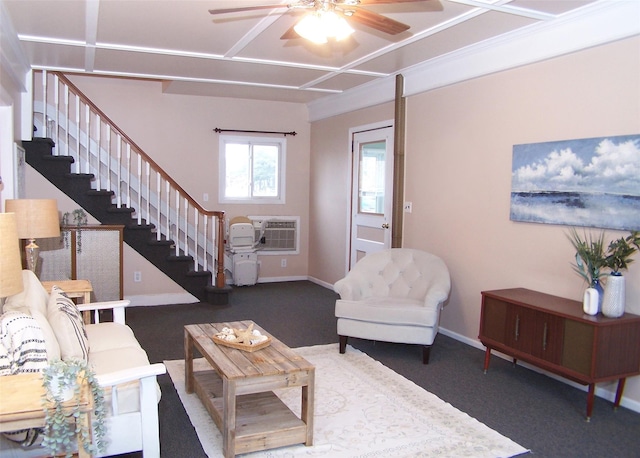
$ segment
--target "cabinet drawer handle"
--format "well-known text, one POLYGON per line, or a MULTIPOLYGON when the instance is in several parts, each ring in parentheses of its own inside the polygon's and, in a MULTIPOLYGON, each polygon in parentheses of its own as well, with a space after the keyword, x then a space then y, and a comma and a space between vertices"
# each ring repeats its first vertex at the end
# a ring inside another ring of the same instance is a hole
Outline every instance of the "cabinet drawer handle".
POLYGON ((516 317, 515 331, 514 338, 515 336, 515 341, 518 341, 519 335, 519 328, 520 318, 518 314, 516 317))
POLYGON ((543 351, 545 351, 547 347, 547 346, 548 326, 546 322, 544 323, 543 334, 543 346, 542 344, 543 351))

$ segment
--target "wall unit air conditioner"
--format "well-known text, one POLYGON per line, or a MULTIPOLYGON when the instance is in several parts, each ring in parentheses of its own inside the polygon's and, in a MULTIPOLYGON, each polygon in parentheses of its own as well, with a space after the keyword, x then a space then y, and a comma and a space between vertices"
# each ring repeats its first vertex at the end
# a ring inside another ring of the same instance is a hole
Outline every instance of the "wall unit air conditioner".
POLYGON ((253 222, 256 233, 256 240, 260 238, 260 242, 257 247, 260 255, 266 255, 299 254, 299 236, 300 216, 248 216, 253 222))

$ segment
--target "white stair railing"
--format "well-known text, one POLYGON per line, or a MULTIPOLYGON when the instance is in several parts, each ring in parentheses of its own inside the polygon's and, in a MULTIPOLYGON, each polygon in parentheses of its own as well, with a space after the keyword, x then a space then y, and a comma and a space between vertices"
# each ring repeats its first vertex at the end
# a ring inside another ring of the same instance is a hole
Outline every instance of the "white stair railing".
POLYGON ((95 189, 115 192, 115 206, 135 209, 134 216, 139 224, 147 223, 155 226, 157 240, 164 238, 175 242, 175 255, 188 255, 194 257, 193 271, 206 270, 215 266, 213 286, 220 288, 225 287, 224 268, 224 211, 208 211, 202 207, 77 88, 62 74, 57 72, 37 71, 34 75, 34 124, 40 137, 51 138, 55 144, 54 155, 74 157, 72 172, 95 175, 95 189))

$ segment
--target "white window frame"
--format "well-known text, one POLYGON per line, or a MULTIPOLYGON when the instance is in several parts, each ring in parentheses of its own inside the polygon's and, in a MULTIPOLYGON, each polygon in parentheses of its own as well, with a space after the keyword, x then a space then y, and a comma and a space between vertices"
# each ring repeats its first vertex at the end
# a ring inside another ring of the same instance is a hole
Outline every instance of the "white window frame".
POLYGON ((219 142, 219 203, 246 204, 284 204, 286 185, 285 181, 286 171, 286 138, 260 137, 246 136, 220 135, 219 142), (267 144, 279 144, 278 179, 278 196, 274 197, 251 196, 245 198, 231 197, 229 198, 225 196, 226 182, 226 172, 225 151, 227 143, 267 144))

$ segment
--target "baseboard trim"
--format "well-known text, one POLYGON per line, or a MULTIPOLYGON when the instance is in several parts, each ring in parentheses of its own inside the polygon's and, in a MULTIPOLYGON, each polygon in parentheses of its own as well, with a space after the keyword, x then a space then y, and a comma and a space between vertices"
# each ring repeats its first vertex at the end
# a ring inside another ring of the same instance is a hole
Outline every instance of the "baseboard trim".
MULTIPOLYGON (((518 365, 539 373, 546 375, 554 379, 562 382, 587 393, 588 389, 587 385, 582 385, 550 372, 541 369, 525 362, 518 361, 518 365)), ((444 328, 440 327, 439 332, 447 336, 484 351, 486 350, 483 344, 478 340, 470 338, 444 328)), ((601 398, 609 401, 613 403, 615 400, 615 391, 617 384, 613 384, 613 391, 600 387, 596 386, 595 395, 601 398)), ((640 402, 622 397, 620 405, 633 411, 640 413, 640 402)), ((508 361, 512 361, 512 357, 493 350, 492 353, 499 357, 508 361)))
POLYGON ((258 283, 265 283, 280 282, 299 281, 303 281, 308 279, 308 277, 306 276, 288 276, 286 277, 262 277, 258 278, 258 283))
POLYGON ((197 298, 189 293, 186 292, 182 293, 158 294, 125 296, 124 298, 130 300, 130 306, 153 306, 168 305, 183 304, 199 302, 197 298))
POLYGON ((320 280, 314 277, 308 277, 307 280, 331 290, 334 290, 333 285, 333 284, 320 280))

